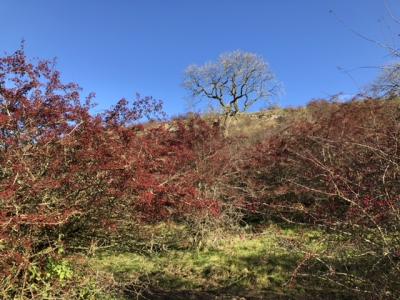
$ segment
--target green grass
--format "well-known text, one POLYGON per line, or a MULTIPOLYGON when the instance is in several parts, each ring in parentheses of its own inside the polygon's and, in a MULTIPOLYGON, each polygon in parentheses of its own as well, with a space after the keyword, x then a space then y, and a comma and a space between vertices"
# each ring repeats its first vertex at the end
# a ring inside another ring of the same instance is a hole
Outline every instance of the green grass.
POLYGON ((322 253, 327 246, 321 241, 322 233, 314 230, 292 229, 285 229, 274 226, 268 226, 262 233, 254 234, 228 235, 217 243, 200 250, 192 249, 180 250, 176 249, 149 255, 125 252, 121 253, 109 252, 100 253, 90 260, 90 264, 95 270, 112 274, 117 281, 131 282, 145 281, 150 286, 169 291, 216 291, 220 290, 231 291, 249 291, 256 293, 272 292, 276 294, 286 295, 304 293, 303 287, 289 288, 292 272, 303 258, 306 252, 322 253), (301 245, 301 252, 296 245, 301 245))

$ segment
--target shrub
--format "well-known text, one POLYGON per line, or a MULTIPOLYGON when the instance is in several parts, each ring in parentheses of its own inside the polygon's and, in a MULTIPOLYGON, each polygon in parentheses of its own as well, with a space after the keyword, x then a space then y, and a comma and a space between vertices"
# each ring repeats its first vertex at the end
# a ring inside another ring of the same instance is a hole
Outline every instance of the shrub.
POLYGON ((293 223, 312 224, 324 227, 328 230, 333 230, 342 238, 334 244, 337 248, 347 240, 363 258, 363 262, 355 267, 353 258, 345 259, 336 266, 331 262, 313 260, 327 273, 317 275, 347 288, 381 297, 398 295, 399 256, 400 242, 399 232, 400 218, 400 187, 398 183, 400 178, 399 136, 400 132, 400 108, 397 101, 366 100, 342 104, 323 102, 316 102, 309 105, 309 117, 295 121, 283 131, 268 138, 249 150, 249 158, 242 165, 243 174, 240 180, 243 186, 243 196, 248 213, 257 213, 264 216, 277 217, 293 223))
POLYGON ((177 122, 171 127, 160 124, 148 129, 137 123, 144 118, 163 118, 162 103, 150 97, 140 98, 131 103, 124 98, 103 114, 95 115, 90 114, 92 94, 82 101, 79 86, 73 83, 65 84, 61 82, 60 74, 49 61, 29 62, 22 48, 13 54, 0 59, 0 276, 0 289, 5 297, 34 297, 32 286, 36 282, 28 272, 44 272, 49 264, 62 264, 62 256, 55 260, 60 242, 66 250, 72 242, 87 245, 93 239, 102 239, 107 242, 132 230, 134 225, 143 222, 155 222, 167 219, 193 218, 205 214, 220 215, 221 203, 206 191, 215 184, 214 179, 222 173, 226 156, 222 155, 225 144, 218 126, 211 127, 198 118, 177 122))

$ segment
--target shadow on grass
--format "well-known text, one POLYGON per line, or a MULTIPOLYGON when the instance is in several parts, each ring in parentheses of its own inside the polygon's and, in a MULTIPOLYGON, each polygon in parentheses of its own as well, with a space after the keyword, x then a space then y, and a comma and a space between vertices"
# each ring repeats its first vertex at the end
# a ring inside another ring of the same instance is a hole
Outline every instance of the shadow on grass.
POLYGON ((245 299, 375 299, 368 293, 361 293, 357 288, 371 289, 370 283, 374 284, 379 290, 395 291, 398 284, 395 274, 389 274, 388 265, 381 260, 377 261, 369 257, 358 255, 358 250, 335 240, 334 243, 328 243, 324 232, 304 228, 271 226, 259 234, 250 235, 246 238, 241 237, 227 238, 222 243, 208 249, 198 250, 191 249, 167 251, 150 255, 146 255, 129 252, 116 252, 106 253, 93 262, 97 269, 113 274, 114 278, 126 288, 124 299, 245 299), (299 264, 303 261, 306 253, 317 254, 318 260, 313 258, 299 268, 299 264), (346 273, 363 280, 354 279, 351 283, 348 278, 331 277, 346 273), (341 280, 354 291, 347 290, 338 284, 341 280), (139 298, 135 284, 143 287, 139 298), (298 276, 292 277, 294 270, 299 271, 298 276), (137 281, 128 281, 133 277, 137 281))
POLYGON ((189 300, 193 299, 206 300, 214 300, 237 299, 235 300, 287 299, 359 299, 357 297, 339 289, 331 286, 321 286, 321 283, 311 278, 306 280, 302 279, 300 284, 293 287, 289 285, 290 277, 298 262, 298 256, 287 253, 288 254, 266 255, 254 255, 230 258, 225 262, 229 265, 234 265, 239 273, 244 270, 249 270, 241 273, 241 278, 233 278, 230 282, 231 274, 227 270, 221 270, 222 266, 208 267, 204 268, 202 272, 205 282, 207 279, 214 284, 199 285, 199 282, 192 282, 190 277, 184 277, 168 273, 158 272, 153 274, 149 274, 150 284, 140 295, 127 289, 125 293, 125 299, 150 299, 159 300, 164 299, 189 300), (258 280, 263 277, 265 278, 265 283, 264 287, 258 280), (218 282, 217 276, 221 279, 218 282), (221 274, 225 277, 221 278, 221 274))

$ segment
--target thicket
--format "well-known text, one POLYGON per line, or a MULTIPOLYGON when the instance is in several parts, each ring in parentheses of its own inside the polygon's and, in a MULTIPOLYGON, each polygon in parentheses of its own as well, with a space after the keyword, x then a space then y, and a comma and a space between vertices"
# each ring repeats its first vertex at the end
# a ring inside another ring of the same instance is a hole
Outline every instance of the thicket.
POLYGON ((146 124, 140 124, 144 117, 163 119, 162 103, 150 97, 137 97, 133 102, 123 99, 101 115, 91 113, 93 95, 83 99, 78 84, 62 84, 59 73, 49 61, 29 62, 22 49, 0 59, 0 297, 5 298, 63 297, 76 298, 90 298, 88 287, 78 284, 77 271, 63 259, 77 249, 95 243, 106 245, 117 243, 135 246, 136 238, 142 238, 144 225, 163 221, 187 224, 195 246, 211 227, 281 220, 301 226, 318 227, 335 234, 329 234, 331 247, 327 251, 343 252, 341 259, 324 260, 314 253, 305 252, 304 258, 293 272, 293 283, 309 276, 348 289, 356 295, 385 298, 399 297, 400 253, 399 141, 400 127, 400 105, 397 99, 354 101, 344 104, 317 101, 309 104, 305 114, 289 118, 281 125, 271 129, 258 143, 244 137, 227 137, 217 123, 212 124, 198 117, 146 124), (356 255, 348 256, 348 249, 353 249, 356 255))
POLYGON ((125 99, 120 100, 116 105, 102 114, 94 115, 90 113, 92 95, 82 101, 79 88, 75 83, 63 84, 60 79, 60 75, 49 61, 29 62, 22 49, 13 54, 0 59, 0 249, 0 289, 2 298, 25 297, 31 298, 41 292, 42 286, 58 276, 51 276, 54 269, 63 268, 62 253, 72 244, 87 245, 98 239, 105 242, 137 229, 137 224, 157 222, 163 220, 183 220, 220 215, 221 205, 208 192, 222 172, 228 155, 220 151, 225 146, 218 128, 209 126, 199 118, 193 118, 190 122, 176 121, 172 127, 162 124, 146 129, 138 123, 144 116, 162 117, 162 103, 150 97, 138 98, 131 104, 125 99))
POLYGON ((355 100, 349 103, 331 103, 327 101, 314 101, 307 106, 306 115, 294 118, 280 129, 253 147, 242 167, 239 182, 244 183, 242 196, 247 204, 255 213, 302 226, 316 226, 334 234, 335 239, 325 241, 331 245, 325 252, 331 253, 332 260, 324 260, 314 253, 306 253, 294 275, 301 277, 313 277, 374 298, 397 298, 400 290, 398 279, 400 272, 400 184, 400 155, 399 148, 400 122, 400 104, 398 99, 382 99, 380 100, 355 100), (354 250, 354 255, 348 255, 348 249, 354 250))

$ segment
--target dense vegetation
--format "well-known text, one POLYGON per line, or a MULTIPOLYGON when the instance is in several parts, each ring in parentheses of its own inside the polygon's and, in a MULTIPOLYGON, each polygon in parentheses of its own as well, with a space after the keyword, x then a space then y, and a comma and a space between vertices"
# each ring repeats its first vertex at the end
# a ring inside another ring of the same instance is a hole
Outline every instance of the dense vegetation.
POLYGON ((120 299, 143 295, 154 299, 174 290, 173 299, 195 297, 207 299, 222 294, 258 298, 288 297, 394 299, 400 297, 400 184, 400 103, 398 99, 359 99, 344 103, 313 101, 306 108, 280 110, 275 123, 264 126, 257 134, 237 130, 231 135, 215 121, 194 116, 165 121, 161 103, 150 97, 138 98, 132 102, 123 99, 105 113, 91 114, 92 95, 82 100, 79 85, 61 83, 60 75, 49 61, 29 62, 22 49, 0 60, 0 297, 4 299, 120 299), (159 121, 140 124, 144 117, 159 121))

